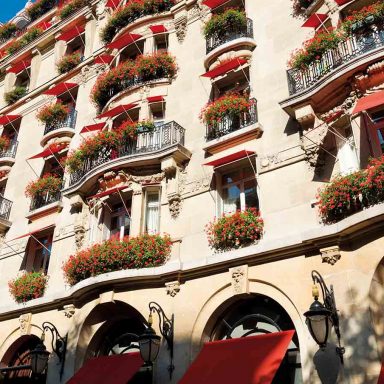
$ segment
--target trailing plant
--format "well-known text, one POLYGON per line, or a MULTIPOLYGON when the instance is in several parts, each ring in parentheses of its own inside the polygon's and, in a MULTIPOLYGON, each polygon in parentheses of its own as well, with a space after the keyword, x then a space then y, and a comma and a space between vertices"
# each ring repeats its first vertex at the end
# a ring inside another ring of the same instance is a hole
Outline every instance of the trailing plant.
POLYGON ((79 252, 72 256, 64 263, 63 268, 64 275, 66 280, 71 286, 85 279, 102 274, 120 270, 146 268, 159 266, 164 264, 170 255, 172 245, 170 237, 166 235, 163 236, 146 234, 136 237, 125 237, 122 241, 114 240, 108 240, 103 243, 94 245, 89 248, 79 252))
POLYGON ((49 11, 56 6, 57 1, 55 0, 37 0, 26 9, 26 12, 32 22, 49 11))
POLYGON ((208 238, 208 242, 210 247, 216 250, 221 251, 242 247, 255 242, 261 238, 263 231, 264 224, 262 219, 259 214, 258 210, 254 208, 249 208, 244 211, 237 211, 231 214, 225 214, 219 218, 212 221, 206 227, 206 231, 208 238))
POLYGON ((11 43, 7 46, 6 51, 9 54, 13 54, 13 53, 27 45, 40 36, 44 31, 41 27, 35 27, 31 28, 26 32, 19 38, 11 43))
POLYGON ((247 20, 246 15, 244 11, 238 9, 230 8, 219 14, 214 14, 211 18, 205 25, 203 31, 205 38, 209 38, 213 36, 222 36, 228 33, 239 33, 245 30, 247 26, 247 20))
POLYGON ((61 189, 62 185, 62 178, 53 174, 47 173, 36 180, 29 183, 26 188, 25 193, 26 197, 28 197, 32 199, 38 196, 43 196, 47 194, 54 194, 58 193, 61 189))
POLYGON ((315 1, 313 0, 291 0, 292 2, 292 15, 296 18, 304 18, 306 15, 306 9, 315 1))
POLYGON ((69 0, 64 3, 62 7, 59 11, 59 15, 60 19, 63 19, 71 15, 78 10, 86 6, 87 4, 87 0, 69 0))
POLYGON ((52 104, 46 105, 39 109, 36 118, 43 123, 49 126, 65 121, 69 113, 69 107, 65 105, 60 102, 57 102, 52 104))
POLYGON ((0 136, 0 152, 3 152, 9 148, 10 144, 10 139, 6 136, 0 136))
POLYGON ((176 0, 134 0, 129 2, 124 6, 119 8, 114 12, 101 32, 101 38, 104 43, 110 43, 119 31, 139 18, 148 15, 152 15, 170 10, 170 9, 176 2, 176 0))
POLYGON ((6 93, 4 95, 5 102, 8 104, 13 104, 27 94, 27 88, 22 86, 15 86, 13 90, 6 93))
POLYGON ((203 109, 200 114, 200 118, 203 122, 209 126, 214 126, 221 122, 226 116, 231 118, 238 117, 243 113, 248 112, 252 104, 248 97, 235 93, 228 93, 213 101, 208 103, 203 109))
POLYGON ((74 53, 67 55, 64 56, 57 64, 57 69, 60 74, 63 74, 69 72, 80 64, 82 58, 82 54, 79 52, 74 52, 74 53))
POLYGON ((15 279, 8 282, 9 290, 14 299, 18 303, 23 303, 33 299, 39 298, 43 296, 48 282, 48 276, 41 272, 25 272, 19 277, 15 279))
POLYGON ((17 26, 13 23, 9 22, 0 26, 0 40, 4 40, 3 41, 15 36, 15 35, 18 30, 17 26))

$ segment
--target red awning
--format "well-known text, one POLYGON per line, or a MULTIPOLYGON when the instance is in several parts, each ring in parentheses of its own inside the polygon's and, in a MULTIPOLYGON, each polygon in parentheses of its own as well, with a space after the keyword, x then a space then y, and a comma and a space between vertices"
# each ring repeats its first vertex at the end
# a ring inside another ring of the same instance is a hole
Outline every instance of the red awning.
POLYGON ((164 97, 162 96, 150 96, 152 97, 148 97, 147 100, 150 103, 158 102, 162 102, 164 101, 164 97))
POLYGON ((120 2, 120 0, 108 0, 106 4, 106 6, 114 9, 117 8, 120 2))
POLYGON ((238 68, 238 67, 247 63, 247 60, 243 59, 236 58, 218 66, 202 75, 201 76, 205 77, 214 78, 218 76, 222 75, 234 69, 238 68))
POLYGON ((101 54, 95 58, 94 63, 99 64, 110 64, 114 58, 114 56, 113 55, 105 54, 101 54))
POLYGON ((42 93, 46 95, 58 96, 78 86, 78 84, 74 83, 68 83, 62 82, 51 88, 42 93))
POLYGON ((120 49, 129 45, 130 44, 134 43, 134 42, 142 37, 142 35, 138 34, 132 34, 129 33, 125 34, 121 37, 111 43, 107 45, 107 48, 112 49, 120 49))
POLYGON ((189 368, 184 376, 177 384, 197 384, 228 383, 269 384, 271 383, 278 369, 290 343, 295 331, 285 331, 249 337, 217 341, 204 344, 203 348, 198 356, 189 368))
POLYGON ((338 118, 345 113, 341 110, 336 112, 335 112, 329 115, 325 120, 325 121, 327 124, 331 122, 332 122, 338 118))
POLYGON ((9 69, 6 71, 9 73, 13 73, 17 74, 26 69, 30 67, 31 63, 31 62, 30 58, 29 60, 23 60, 15 64, 9 69))
POLYGON ((320 26, 328 17, 328 15, 324 14, 315 13, 311 15, 302 26, 303 27, 316 28, 320 26))
POLYGON ((61 144, 57 145, 54 144, 45 149, 41 152, 29 158, 29 159, 44 158, 55 154, 63 150, 68 147, 68 144, 66 142, 65 144, 61 144))
POLYGON ((152 25, 149 27, 153 33, 154 34, 163 33, 167 32, 167 28, 163 25, 152 25))
POLYGON ((102 197, 111 195, 126 188, 127 188, 126 184, 125 186, 122 186, 110 189, 99 193, 91 196, 87 198, 89 200, 97 198, 101 198, 102 197))
POLYGON ((137 103, 132 103, 125 105, 121 105, 111 109, 97 116, 98 119, 105 118, 111 118, 121 114, 137 106, 137 103))
POLYGON ((55 227, 55 225, 50 225, 31 232, 25 234, 21 236, 19 236, 10 240, 7 242, 19 239, 26 237, 28 237, 32 236, 37 233, 43 232, 44 231, 55 227))
POLYGON ((66 32, 62 33, 57 39, 58 40, 62 40, 67 42, 82 34, 85 30, 84 26, 75 26, 75 27, 66 32))
POLYGON ((42 28, 45 31, 46 30, 52 26, 52 24, 46 21, 44 21, 35 26, 38 28, 42 28))
POLYGON ((22 117, 21 115, 3 115, 1 116, 0 117, 0 125, 5 125, 10 123, 22 117))
POLYGON ((99 131, 103 129, 105 127, 106 123, 105 122, 103 123, 99 123, 86 126, 84 126, 80 132, 81 133, 86 133, 95 131, 99 131))
POLYGON ((246 157, 254 155, 255 151, 244 150, 242 150, 219 158, 209 162, 202 164, 204 165, 217 167, 228 163, 242 159, 246 157))
POLYGON ((90 359, 78 370, 72 378, 68 380, 66 384, 84 384, 88 383, 97 384, 126 384, 133 377, 143 364, 143 360, 141 358, 139 353, 125 353, 125 354, 105 356, 90 359))
POLYGON ((340 6, 345 4, 353 0, 335 0, 336 3, 340 6))
POLYGON ((203 4, 211 8, 212 9, 224 4, 228 2, 230 0, 204 0, 202 4, 203 4))
POLYGON ((380 91, 373 94, 363 97, 358 100, 352 113, 352 114, 356 114, 376 107, 381 105, 384 104, 384 91, 380 91))

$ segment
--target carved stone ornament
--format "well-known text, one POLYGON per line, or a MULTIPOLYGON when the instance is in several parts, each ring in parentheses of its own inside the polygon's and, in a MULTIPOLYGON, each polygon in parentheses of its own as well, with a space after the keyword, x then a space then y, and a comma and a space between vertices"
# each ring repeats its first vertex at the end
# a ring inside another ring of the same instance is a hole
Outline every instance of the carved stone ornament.
POLYGON ((20 334, 23 335, 29 335, 31 326, 32 313, 28 313, 20 315, 19 320, 19 324, 20 334))
POLYGON ((169 209, 171 217, 174 219, 176 219, 179 215, 181 211, 182 205, 182 200, 179 194, 174 194, 168 196, 169 209))
POLYGON ((177 37, 179 42, 182 43, 184 40, 186 36, 187 28, 187 17, 188 16, 184 15, 174 20, 175 26, 176 35, 177 37))
POLYGON ((323 263, 327 263, 331 265, 333 265, 341 258, 341 254, 339 246, 331 246, 333 247, 329 247, 321 249, 320 250, 322 261, 323 263))
POLYGON ((248 269, 248 265, 245 265, 236 267, 229 269, 230 276, 232 289, 233 289, 233 294, 235 295, 240 294, 249 293, 248 269))
POLYGON ((106 5, 107 0, 102 0, 97 3, 96 12, 97 20, 101 20, 105 18, 107 13, 106 10, 107 10, 106 5))
POLYGON ((77 250, 80 250, 82 247, 84 243, 86 230, 84 226, 82 225, 75 225, 74 229, 75 237, 75 241, 77 250))
POLYGON ((70 305, 65 305, 63 308, 64 315, 68 318, 72 318, 75 313, 76 309, 74 304, 68 304, 70 305))
POLYGON ((173 281, 175 282, 170 282, 165 284, 167 294, 171 296, 171 297, 175 297, 180 290, 180 282, 178 281, 173 281))

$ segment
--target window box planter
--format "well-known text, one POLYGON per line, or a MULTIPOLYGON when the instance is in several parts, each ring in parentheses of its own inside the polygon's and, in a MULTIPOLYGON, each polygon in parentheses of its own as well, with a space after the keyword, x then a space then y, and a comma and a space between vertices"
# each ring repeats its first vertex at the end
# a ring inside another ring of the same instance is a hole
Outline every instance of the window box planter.
POLYGON ((14 103, 23 97, 27 94, 27 88, 25 87, 20 86, 16 86, 13 90, 4 94, 4 99, 7 104, 12 104, 14 103))
POLYGON ((38 0, 32 4, 27 8, 26 12, 31 21, 32 21, 36 20, 49 11, 54 8, 57 4, 57 0, 38 0))
POLYGON ((42 107, 37 113, 36 118, 43 123, 49 126, 55 125, 60 123, 66 120, 68 115, 70 111, 68 106, 65 105, 59 102, 42 107))
POLYGON ((73 13, 87 5, 87 1, 85 0, 70 0, 65 2, 59 11, 59 15, 60 19, 64 19, 72 15, 73 13))
POLYGON ((15 37, 18 30, 17 26, 13 23, 6 23, 0 26, 0 43, 3 43, 13 37, 15 37))
POLYGON ((76 52, 71 54, 70 54, 63 57, 57 64, 57 69, 59 73, 60 74, 64 74, 69 72, 80 64, 83 58, 82 54, 80 52, 76 52))
POLYGON ((63 270, 66 281, 72 286, 81 281, 90 277, 99 275, 110 272, 129 269, 136 269, 154 267, 163 265, 170 256, 172 244, 169 236, 151 235, 145 234, 137 237, 125 237, 122 241, 114 240, 109 240, 101 244, 97 244, 70 257, 67 262, 63 265, 63 270))
POLYGON ((7 46, 6 50, 9 55, 13 54, 20 49, 26 46, 33 41, 43 34, 44 30, 42 28, 38 27, 33 27, 25 32, 21 37, 16 40, 14 40, 11 44, 7 46))
POLYGON ((41 272, 24 272, 21 276, 15 279, 8 282, 9 290, 14 299, 18 303, 23 303, 43 296, 48 282, 48 276, 41 272))

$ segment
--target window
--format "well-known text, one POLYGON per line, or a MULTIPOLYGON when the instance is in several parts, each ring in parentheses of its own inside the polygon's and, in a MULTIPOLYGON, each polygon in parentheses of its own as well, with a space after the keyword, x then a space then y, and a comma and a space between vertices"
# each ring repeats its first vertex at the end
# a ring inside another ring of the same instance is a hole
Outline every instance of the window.
POLYGON ((354 139, 351 127, 347 125, 347 127, 338 130, 337 134, 335 134, 335 137, 338 150, 339 169, 341 174, 348 174, 357 170, 358 168, 358 162, 356 154, 355 147, 354 139))
POLYGON ((162 34, 160 35, 156 35, 154 39, 155 45, 154 43, 155 52, 166 51, 168 50, 168 34, 162 34))
POLYGON ((237 167, 221 173, 220 182, 221 180, 221 213, 230 213, 239 210, 244 210, 247 208, 259 208, 259 202, 257 190, 257 183, 253 167, 250 165, 243 164, 241 167, 237 167))
POLYGON ((141 41, 136 41, 132 44, 130 44, 122 50, 120 54, 120 58, 119 62, 121 63, 126 61, 129 60, 134 60, 140 55, 144 52, 144 40, 139 40, 141 41))
POLYGON ((68 55, 78 52, 82 55, 84 54, 84 41, 85 35, 83 34, 78 36, 69 42, 67 44, 66 55, 68 55))
POLYGON ((139 119, 140 108, 134 108, 124 112, 116 117, 113 121, 113 126, 112 126, 114 129, 119 127, 123 122, 128 121, 137 122, 139 119))
POLYGON ((144 232, 150 234, 156 234, 160 231, 159 227, 160 221, 160 190, 147 190, 145 198, 145 205, 144 232))
POLYGON ((113 199, 117 202, 111 203, 106 202, 104 209, 104 227, 103 240, 111 239, 122 240, 126 236, 130 235, 131 221, 131 206, 132 204, 131 197, 127 198, 124 198, 124 204, 119 195, 113 199))
POLYGON ((30 82, 30 68, 27 68, 18 74, 15 83, 15 87, 22 87, 26 89, 27 92, 29 90, 30 82))
POLYGON ((381 110, 370 114, 373 121, 375 125, 377 132, 377 136, 380 147, 383 154, 384 154, 384 110, 381 110))
POLYGON ((165 114, 165 102, 156 102, 158 103, 154 103, 150 104, 150 114, 153 121, 156 126, 159 126, 164 124, 165 114))
POLYGON ((43 235, 32 235, 30 239, 28 244, 25 258, 21 268, 31 272, 44 271, 42 272, 47 273, 49 265, 50 258, 52 245, 53 231, 52 231, 43 235))

